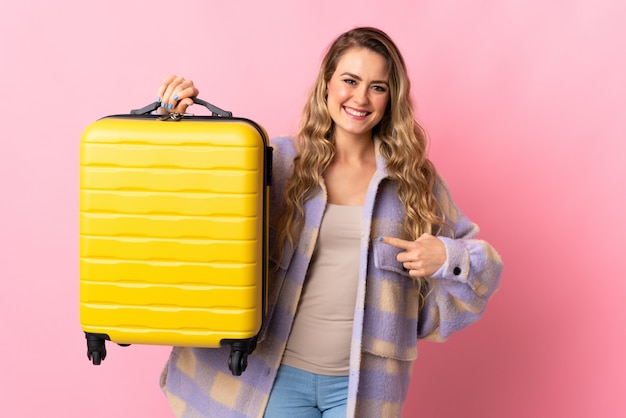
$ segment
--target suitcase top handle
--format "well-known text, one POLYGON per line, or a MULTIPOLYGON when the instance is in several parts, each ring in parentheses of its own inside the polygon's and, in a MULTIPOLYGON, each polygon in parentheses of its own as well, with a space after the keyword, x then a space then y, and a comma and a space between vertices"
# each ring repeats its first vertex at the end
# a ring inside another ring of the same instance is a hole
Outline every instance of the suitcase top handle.
MULTIPOLYGON (((232 112, 224 110, 218 107, 196 97, 193 97, 194 104, 198 104, 204 106, 212 112, 212 116, 228 117, 232 117, 232 112)), ((139 109, 131 110, 131 114, 135 115, 139 115, 148 114, 158 109, 162 105, 158 102, 154 102, 144 107, 139 109)))

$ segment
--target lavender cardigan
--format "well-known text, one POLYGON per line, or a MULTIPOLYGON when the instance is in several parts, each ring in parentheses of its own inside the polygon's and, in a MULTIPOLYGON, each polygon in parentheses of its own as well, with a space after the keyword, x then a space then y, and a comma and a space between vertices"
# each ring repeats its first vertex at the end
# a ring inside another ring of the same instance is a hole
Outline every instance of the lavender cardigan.
MULTIPOLYGON (((438 181, 435 192, 453 228, 455 238, 439 237, 447 248, 447 262, 432 276, 434 285, 424 307, 418 311, 418 290, 395 257, 400 250, 376 240, 381 236, 400 236, 404 211, 397 195, 396 184, 388 179, 385 161, 377 152, 377 170, 370 183, 364 205, 361 241, 361 259, 351 349, 347 417, 400 417, 410 380, 413 362, 417 356, 417 340, 423 338, 442 342, 453 333, 478 320, 499 284, 502 268, 500 257, 488 243, 475 239, 478 229, 455 206, 443 181, 438 181)), ((269 313, 257 347, 249 359, 247 370, 239 377, 234 377, 226 367, 230 348, 214 349, 175 347, 161 377, 161 385, 177 418, 210 417, 229 418, 262 417, 290 331, 308 266, 316 241, 326 204, 326 189, 322 186, 305 205, 305 227, 295 249, 289 249, 269 282, 269 313)), ((278 207, 296 150, 292 138, 278 138, 273 141, 274 153, 273 184, 271 188, 271 207, 278 207)), ((277 221, 271 211, 270 230, 277 221)))

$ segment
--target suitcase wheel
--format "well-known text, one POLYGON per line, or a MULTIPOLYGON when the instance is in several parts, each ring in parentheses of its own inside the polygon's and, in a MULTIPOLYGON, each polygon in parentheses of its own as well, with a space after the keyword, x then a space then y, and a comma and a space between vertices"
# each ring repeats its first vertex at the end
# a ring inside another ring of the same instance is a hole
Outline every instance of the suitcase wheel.
POLYGON ((100 365, 105 358, 106 354, 105 340, 108 336, 97 334, 90 333, 86 333, 87 345, 87 353, 88 359, 92 361, 93 365, 100 365))
POLYGON ((231 346, 230 355, 228 362, 228 366, 233 375, 239 376, 246 370, 248 363, 248 355, 252 353, 255 350, 257 342, 257 336, 247 339, 226 339, 221 341, 222 346, 227 344, 231 346))
POLYGON ((99 351, 95 350, 96 351, 88 352, 88 358, 92 361, 94 365, 100 365, 102 360, 105 355, 99 351))
POLYGON ((231 370, 232 374, 236 376, 240 376, 247 367, 247 361, 248 353, 240 350, 235 349, 231 351, 229 362, 229 369, 231 370))

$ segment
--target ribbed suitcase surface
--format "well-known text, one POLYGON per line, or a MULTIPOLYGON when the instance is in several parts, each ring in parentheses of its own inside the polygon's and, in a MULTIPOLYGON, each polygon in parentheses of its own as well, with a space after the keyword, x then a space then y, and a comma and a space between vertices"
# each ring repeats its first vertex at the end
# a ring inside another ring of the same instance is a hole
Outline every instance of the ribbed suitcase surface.
POLYGON ((264 314, 267 224, 266 138, 262 129, 244 119, 199 118, 177 121, 160 121, 150 118, 112 116, 94 122, 82 133, 80 162, 80 311, 81 325, 86 333, 105 334, 114 342, 122 344, 157 344, 208 347, 218 347, 223 339, 245 339, 253 337, 259 332, 264 314))

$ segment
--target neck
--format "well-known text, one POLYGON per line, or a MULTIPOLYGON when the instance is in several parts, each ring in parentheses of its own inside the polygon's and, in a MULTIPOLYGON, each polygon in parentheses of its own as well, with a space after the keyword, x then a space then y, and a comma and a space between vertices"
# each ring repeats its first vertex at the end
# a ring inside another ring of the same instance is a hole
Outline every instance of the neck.
POLYGON ((348 161, 359 161, 370 160, 374 154, 374 141, 371 136, 365 137, 355 137, 351 136, 347 137, 344 136, 340 137, 335 137, 335 145, 336 151, 334 160, 350 162, 348 161))

